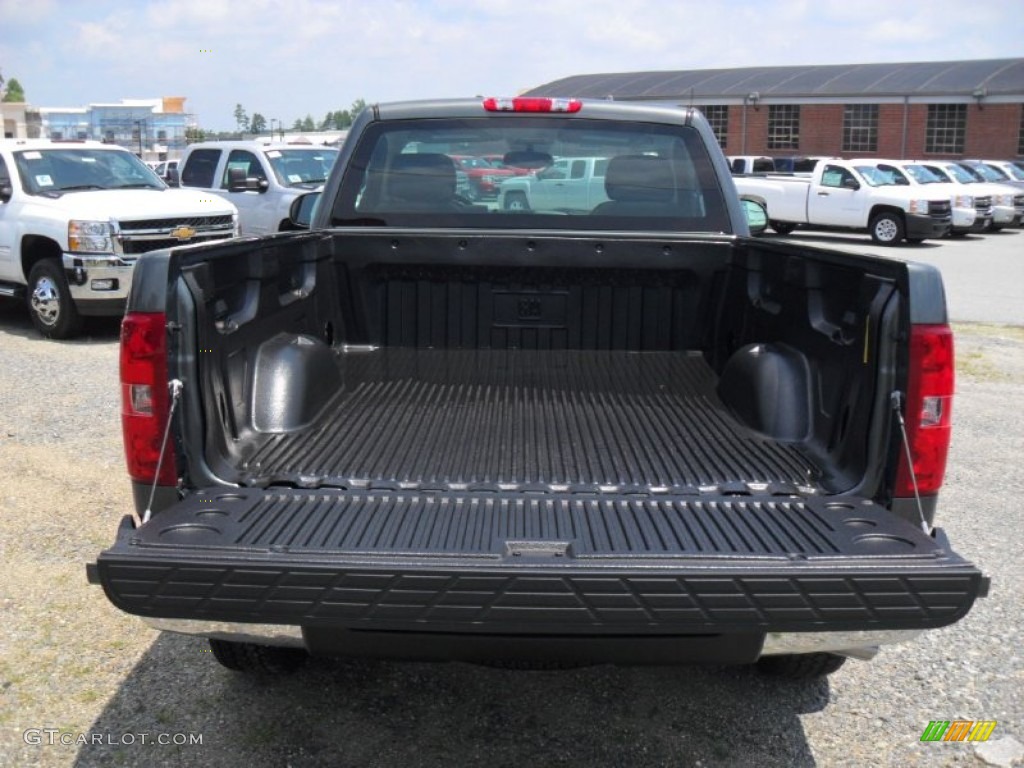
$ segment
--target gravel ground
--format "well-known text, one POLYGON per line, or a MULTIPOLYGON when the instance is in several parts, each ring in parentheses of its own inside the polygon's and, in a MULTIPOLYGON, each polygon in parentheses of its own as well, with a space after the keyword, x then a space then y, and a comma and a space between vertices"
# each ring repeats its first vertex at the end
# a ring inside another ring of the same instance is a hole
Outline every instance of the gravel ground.
MULTIPOLYGON (((1024 493, 1024 416, 1024 329, 958 325, 959 392, 955 413, 955 439, 939 517, 958 549, 993 576, 993 592, 961 623, 884 651, 871 663, 850 662, 826 683, 778 684, 743 668, 705 667, 620 669, 599 667, 566 672, 512 672, 474 666, 316 660, 295 676, 274 681, 252 680, 220 669, 201 640, 159 634, 117 611, 85 580, 84 565, 112 541, 118 518, 131 507, 121 454, 118 418, 116 323, 92 323, 90 337, 74 342, 46 342, 36 338, 20 306, 0 301, 0 552, 5 574, 0 592, 0 765, 21 766, 382 766, 661 765, 742 766, 983 765, 982 756, 1001 746, 1020 764, 1024 737, 1024 678, 1021 517, 1011 501, 1024 493), (929 719, 997 719, 989 746, 918 741, 929 719), (202 744, 153 744, 158 738, 171 742, 200 738, 202 744)), ((992 764, 1011 764, 995 755, 992 764)))

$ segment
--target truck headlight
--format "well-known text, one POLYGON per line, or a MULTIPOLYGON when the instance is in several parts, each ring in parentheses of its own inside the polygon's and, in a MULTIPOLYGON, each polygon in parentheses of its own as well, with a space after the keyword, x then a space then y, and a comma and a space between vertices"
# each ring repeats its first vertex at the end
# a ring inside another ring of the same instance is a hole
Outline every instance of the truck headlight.
POLYGON ((909 206, 909 212, 913 214, 928 214, 929 210, 929 200, 911 200, 909 206))
POLYGON ((1013 194, 1000 194, 996 195, 994 199, 996 204, 1000 206, 1011 207, 1013 206, 1013 194))
POLYGON ((974 198, 970 195, 956 195, 953 201, 954 207, 961 208, 974 208, 974 198))
POLYGON ((110 221, 71 220, 68 225, 68 234, 69 250, 73 252, 100 253, 110 253, 114 252, 113 241, 113 231, 110 221))

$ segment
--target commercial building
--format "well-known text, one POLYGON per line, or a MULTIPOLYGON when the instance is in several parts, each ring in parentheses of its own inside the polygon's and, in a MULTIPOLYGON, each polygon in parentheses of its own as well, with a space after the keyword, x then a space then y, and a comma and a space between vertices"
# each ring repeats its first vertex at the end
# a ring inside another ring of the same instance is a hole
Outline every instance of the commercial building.
POLYGON ((708 118, 725 153, 735 155, 803 155, 961 158, 966 157, 1014 158, 1024 155, 1024 58, 883 64, 821 65, 575 75, 531 89, 524 95, 538 95, 671 103, 698 106, 708 118))
POLYGON ((185 112, 185 97, 166 97, 154 99, 126 99, 113 103, 96 103, 81 107, 35 107, 22 103, 0 103, 4 138, 37 138, 95 140, 121 145, 137 154, 145 160, 156 161, 179 156, 186 146, 186 130, 196 126, 194 115, 185 112))

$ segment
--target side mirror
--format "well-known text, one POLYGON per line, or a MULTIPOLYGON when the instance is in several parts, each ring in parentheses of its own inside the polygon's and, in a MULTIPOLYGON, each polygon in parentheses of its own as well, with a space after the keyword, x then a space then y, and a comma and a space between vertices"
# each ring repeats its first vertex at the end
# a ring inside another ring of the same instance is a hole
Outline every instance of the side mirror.
POLYGON ((180 176, 178 168, 167 170, 166 179, 166 183, 172 187, 180 187, 180 176))
POLYGON ((317 191, 304 194, 297 197, 291 204, 289 212, 289 218, 292 226, 297 229, 310 229, 313 218, 322 193, 317 191))
POLYGON ((856 191, 860 189, 861 187, 860 183, 855 179, 850 178, 846 178, 842 183, 842 187, 856 191))
POLYGON ((269 187, 269 182, 265 179, 247 176, 245 170, 240 168, 228 168, 228 188, 229 192, 250 191, 255 191, 261 193, 266 192, 269 187))
POLYGON ((751 235, 754 236, 762 234, 768 228, 768 216, 766 208, 760 203, 756 201, 748 199, 741 200, 747 224, 751 235))
POLYGON ((13 188, 8 180, 4 180, 3 182, 0 182, 0 203, 6 204, 13 197, 13 188))

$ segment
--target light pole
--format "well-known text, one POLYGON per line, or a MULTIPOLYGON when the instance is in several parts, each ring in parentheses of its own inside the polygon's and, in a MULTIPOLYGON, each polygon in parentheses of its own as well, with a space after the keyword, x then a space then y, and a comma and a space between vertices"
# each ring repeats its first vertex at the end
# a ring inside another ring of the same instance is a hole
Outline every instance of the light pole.
POLYGON ((272 141, 274 137, 274 122, 281 122, 275 118, 270 118, 269 122, 270 128, 270 137, 272 141))
POLYGON ((145 120, 135 120, 134 122, 136 126, 138 137, 138 157, 142 160, 143 152, 143 136, 142 132, 145 125, 145 120))

